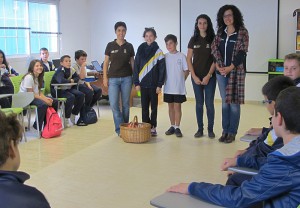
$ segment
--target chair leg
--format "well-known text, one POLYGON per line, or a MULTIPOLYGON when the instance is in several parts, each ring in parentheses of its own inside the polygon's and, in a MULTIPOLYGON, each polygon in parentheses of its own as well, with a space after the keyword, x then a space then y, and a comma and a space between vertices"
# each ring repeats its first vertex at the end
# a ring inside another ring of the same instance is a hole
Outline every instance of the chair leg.
POLYGON ((100 118, 100 110, 99 101, 98 99, 96 103, 97 105, 98 118, 100 118))
POLYGON ((30 131, 31 117, 31 109, 30 108, 28 109, 27 110, 28 124, 28 128, 27 126, 28 131, 30 131))
POLYGON ((39 120, 38 113, 38 109, 36 106, 35 110, 36 116, 36 121, 38 134, 38 138, 41 138, 41 133, 40 132, 41 130, 39 128, 39 120))
POLYGON ((61 117, 63 121, 62 122, 63 127, 64 129, 66 125, 65 120, 66 120, 65 117, 65 104, 63 101, 62 103, 61 107, 62 105, 61 111, 62 109, 62 116, 61 117))
POLYGON ((21 119, 23 130, 23 136, 25 140, 26 143, 27 141, 26 132, 25 131, 24 120, 23 111, 21 114, 21 119))

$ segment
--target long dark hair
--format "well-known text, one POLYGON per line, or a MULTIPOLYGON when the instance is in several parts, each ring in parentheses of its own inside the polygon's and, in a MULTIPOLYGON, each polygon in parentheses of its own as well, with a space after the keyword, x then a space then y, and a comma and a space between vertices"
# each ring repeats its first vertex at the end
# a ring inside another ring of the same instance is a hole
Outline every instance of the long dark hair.
MULTIPOLYGON (((40 60, 36 59, 35 59, 31 61, 28 68, 28 72, 23 76, 22 81, 27 75, 31 75, 32 76, 34 81, 35 81, 34 70, 34 68, 35 64, 39 62, 42 66, 42 62, 40 60)), ((39 73, 38 80, 38 87, 39 91, 41 89, 43 84, 44 70, 43 71, 40 75, 39 73)))
POLYGON ((234 5, 223 5, 219 10, 217 14, 217 27, 218 33, 225 29, 226 27, 225 23, 224 22, 223 16, 224 14, 227 10, 231 10, 233 13, 234 22, 233 24, 236 31, 237 31, 241 28, 239 27, 244 27, 244 21, 243 16, 239 9, 234 5))
POLYGON ((211 20, 209 16, 205 14, 202 14, 200 15, 196 18, 194 30, 194 36, 195 42, 199 39, 200 35, 200 32, 198 26, 198 21, 200 18, 205 19, 206 19, 207 23, 207 27, 206 34, 207 32, 206 39, 210 44, 212 42, 215 36, 215 34, 211 20))
POLYGON ((3 63, 6 67, 7 70, 9 67, 9 65, 6 59, 5 53, 1 50, 0 49, 0 54, 2 54, 3 58, 3 63))

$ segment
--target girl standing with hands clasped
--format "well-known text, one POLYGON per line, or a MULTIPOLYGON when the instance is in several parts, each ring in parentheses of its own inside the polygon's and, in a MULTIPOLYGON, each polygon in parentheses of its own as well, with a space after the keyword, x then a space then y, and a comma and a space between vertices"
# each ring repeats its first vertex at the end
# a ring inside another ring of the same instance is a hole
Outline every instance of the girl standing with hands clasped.
POLYGON ((244 26, 244 19, 239 9, 233 5, 225 5, 219 9, 217 16, 218 32, 212 44, 212 53, 216 61, 217 77, 219 89, 222 100, 222 126, 223 130, 222 135, 219 139, 220 142, 229 143, 233 142, 237 133, 240 119, 240 104, 244 104, 244 91, 245 83, 246 61, 246 54, 248 51, 249 38, 247 29, 244 26))
POLYGON ((196 138, 203 137, 203 105, 205 100, 208 123, 208 138, 214 138, 215 134, 213 130, 214 124, 215 109, 214 108, 214 99, 216 84, 215 65, 213 61, 213 57, 211 53, 211 44, 215 36, 211 20, 207 15, 201 13, 196 19, 194 31, 194 34, 191 38, 188 45, 187 61, 189 69, 191 73, 192 81, 196 102, 196 114, 198 126, 198 129, 194 136, 196 138))
POLYGON ((161 91, 162 86, 165 80, 165 74, 166 68, 164 54, 155 41, 156 37, 156 31, 152 28, 145 28, 143 35, 145 42, 140 45, 135 58, 134 71, 133 77, 135 86, 137 91, 141 91, 142 115, 142 121, 151 124, 151 135, 156 137, 157 133, 156 131, 157 123, 157 113, 158 99, 158 95, 161 91), (151 105, 151 115, 149 118, 149 105, 151 105))

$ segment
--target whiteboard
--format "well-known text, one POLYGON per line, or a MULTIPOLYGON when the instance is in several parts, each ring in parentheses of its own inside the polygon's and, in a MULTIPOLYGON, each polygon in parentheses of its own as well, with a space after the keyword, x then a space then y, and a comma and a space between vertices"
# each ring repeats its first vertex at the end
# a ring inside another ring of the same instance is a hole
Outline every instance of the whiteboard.
POLYGON ((232 4, 238 7, 244 16, 244 22, 249 34, 249 45, 247 59, 247 72, 268 72, 268 59, 272 58, 276 58, 277 42, 277 29, 278 7, 278 0, 230 0, 226 1, 220 0, 181 0, 181 51, 186 54, 187 52, 187 46, 190 39, 193 34, 196 17, 201 14, 206 14, 211 18, 215 32, 217 27, 216 19, 219 8, 226 4, 232 4))

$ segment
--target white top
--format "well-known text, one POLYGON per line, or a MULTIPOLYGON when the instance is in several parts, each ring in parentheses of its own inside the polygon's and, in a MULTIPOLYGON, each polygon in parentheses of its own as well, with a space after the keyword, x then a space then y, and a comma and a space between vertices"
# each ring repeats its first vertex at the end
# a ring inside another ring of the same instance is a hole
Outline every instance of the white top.
POLYGON ((187 60, 186 62, 186 57, 183 53, 179 52, 178 52, 174 54, 169 53, 165 54, 166 68, 166 78, 164 88, 164 93, 169 94, 184 95, 186 94, 185 81, 185 73, 188 69, 187 60))
POLYGON ((27 92, 27 88, 28 89, 32 88, 34 93, 34 94, 38 94, 39 93, 38 84, 38 80, 39 79, 35 78, 35 82, 32 75, 31 74, 27 74, 29 75, 26 75, 24 79, 23 79, 21 83, 19 92, 27 92))

